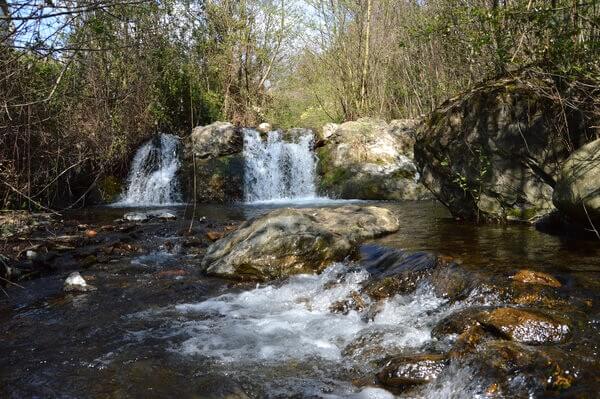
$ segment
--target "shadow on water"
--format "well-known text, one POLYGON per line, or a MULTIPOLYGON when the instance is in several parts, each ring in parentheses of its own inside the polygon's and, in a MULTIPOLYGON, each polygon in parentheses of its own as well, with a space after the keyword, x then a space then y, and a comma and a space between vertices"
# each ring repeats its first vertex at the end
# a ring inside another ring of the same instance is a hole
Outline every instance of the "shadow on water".
MULTIPOLYGON (((351 333, 387 338, 390 342, 419 345, 427 339, 433 323, 444 315, 443 302, 426 292, 389 301, 379 317, 368 323, 359 314, 333 315, 328 310, 332 302, 355 290, 363 277, 360 271, 351 271, 344 275, 333 267, 328 278, 342 278, 340 286, 331 290, 325 277, 306 276, 277 286, 240 285, 202 276, 198 269, 200 259, 176 249, 165 251, 163 243, 171 240, 178 249, 174 231, 188 224, 193 206, 164 207, 180 216, 177 226, 160 228, 141 254, 111 263, 98 265, 81 273, 99 290, 81 295, 64 294, 61 289, 64 275, 52 275, 25 283, 25 290, 10 288, 11 299, 0 300, 0 397, 12 398, 47 397, 79 398, 156 397, 207 398, 284 397, 352 397, 356 391, 349 382, 366 363, 340 361, 341 349, 352 340, 351 333), (321 358, 316 348, 329 355, 321 358), (239 352, 243 357, 226 357, 239 352)), ((379 244, 412 251, 429 251, 452 257, 465 267, 483 273, 507 277, 520 267, 543 270, 551 273, 577 290, 590 291, 594 299, 600 284, 600 245, 593 241, 579 241, 543 234, 526 225, 494 225, 478 226, 454 221, 442 206, 433 202, 379 203, 396 211, 401 223, 400 232, 375 240, 379 244)), ((197 205, 196 217, 220 222, 241 221, 266 212, 282 204, 197 205)), ((144 209, 86 208, 64 216, 86 223, 111 223, 128 211, 140 212, 144 209)), ((386 392, 364 391, 362 398, 389 398, 386 392)), ((330 202, 318 206, 340 206, 349 202, 330 202)), ((316 204, 307 202, 294 205, 304 207, 316 204)))

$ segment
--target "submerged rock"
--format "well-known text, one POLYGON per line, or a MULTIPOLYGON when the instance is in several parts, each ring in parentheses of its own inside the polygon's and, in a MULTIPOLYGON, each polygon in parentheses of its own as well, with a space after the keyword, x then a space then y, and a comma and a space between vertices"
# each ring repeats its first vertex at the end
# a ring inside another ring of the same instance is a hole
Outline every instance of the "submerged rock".
POLYGON ((406 294, 412 292, 422 283, 427 282, 432 284, 439 295, 443 297, 454 299, 462 296, 468 285, 468 280, 456 269, 454 264, 448 264, 446 260, 430 253, 422 252, 408 252, 376 246, 367 245, 363 248, 363 258, 361 262, 371 274, 371 278, 363 290, 371 297, 378 300, 390 297, 399 294, 406 294))
POLYGON ((448 356, 441 354, 418 354, 411 356, 402 356, 396 357, 388 361, 385 366, 381 369, 377 375, 378 381, 383 385, 398 391, 402 391, 413 386, 427 383, 437 378, 449 363, 448 356))
POLYGON ((316 151, 319 157, 318 172, 320 176, 319 189, 321 193, 339 198, 396 200, 403 199, 419 199, 430 195, 418 182, 417 170, 413 160, 413 128, 405 123, 391 124, 375 119, 364 118, 357 121, 347 122, 340 125, 327 125, 323 128, 324 136, 324 145, 316 151))
POLYGON ((450 335, 459 335, 463 333, 471 327, 478 324, 476 317, 482 312, 482 308, 478 307, 469 307, 457 311, 445 317, 436 324, 431 333, 432 337, 439 339, 442 339, 450 335))
MULTIPOLYGON (((491 340, 482 343, 476 350, 472 352, 461 363, 464 367, 468 367, 475 376, 476 380, 490 382, 490 387, 494 386, 494 391, 502 397, 547 397, 550 391, 557 391, 567 389, 573 384, 579 374, 571 365, 571 360, 566 352, 552 348, 527 346, 516 342, 491 340)), ((592 397, 582 392, 584 397, 592 397)), ((578 395, 563 397, 580 397, 578 395)))
POLYGON ((555 189, 553 196, 553 202, 559 210, 571 218, 589 226, 589 222, 600 222, 600 138, 594 141, 585 145, 570 155, 562 167, 555 189))
POLYGON ((552 317, 538 311, 504 307, 506 308, 498 308, 488 312, 484 312, 477 317, 478 322, 482 324, 485 328, 490 329, 495 333, 510 340, 530 345, 553 344, 564 342, 570 336, 571 328, 566 322, 557 320, 552 317))
POLYGON ((537 271, 527 270, 519 270, 512 278, 513 280, 518 281, 523 283, 544 285, 552 287, 561 287, 561 283, 555 278, 549 274, 537 271))
POLYGON ((72 272, 67 278, 64 283, 64 292, 86 292, 96 290, 96 287, 88 284, 83 278, 79 272, 72 272))
POLYGON ((361 241, 397 231, 399 227, 398 219, 390 210, 379 207, 346 206, 334 208, 279 209, 244 223, 235 231, 210 246, 201 264, 208 274, 237 279, 270 280, 295 274, 319 272, 333 262, 339 261, 356 254, 358 245, 361 241))

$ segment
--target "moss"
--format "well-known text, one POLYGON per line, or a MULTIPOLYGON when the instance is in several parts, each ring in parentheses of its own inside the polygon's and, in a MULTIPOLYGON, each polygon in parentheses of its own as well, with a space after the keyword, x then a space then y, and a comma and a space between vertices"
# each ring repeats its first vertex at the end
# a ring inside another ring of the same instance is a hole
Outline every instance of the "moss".
POLYGON ((113 202, 117 200, 122 191, 121 181, 114 176, 110 175, 106 176, 100 180, 97 186, 98 187, 98 191, 102 200, 107 203, 113 202))
POLYGON ((508 209, 506 213, 508 219, 512 219, 528 221, 533 219, 545 213, 543 209, 535 207, 524 208, 514 207, 508 209))
POLYGON ((411 179, 411 180, 415 178, 415 172, 407 170, 398 170, 391 175, 392 178, 397 179, 411 179))

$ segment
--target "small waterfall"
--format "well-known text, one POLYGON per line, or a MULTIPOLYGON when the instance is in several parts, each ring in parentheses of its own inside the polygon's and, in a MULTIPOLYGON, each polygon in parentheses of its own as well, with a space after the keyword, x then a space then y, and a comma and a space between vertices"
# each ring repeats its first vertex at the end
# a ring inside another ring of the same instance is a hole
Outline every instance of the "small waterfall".
POLYGON ((266 141, 262 140, 259 132, 252 129, 244 129, 244 149, 245 169, 244 184, 246 202, 253 202, 285 200, 313 199, 317 198, 315 182, 316 168, 316 157, 313 150, 314 140, 313 134, 306 133, 295 137, 293 141, 284 141, 280 132, 276 131, 269 132, 266 141))
POLYGON ((161 134, 161 135, 145 143, 138 149, 132 162, 127 188, 117 205, 137 206, 164 205, 177 203, 182 201, 177 175, 180 165, 178 156, 179 138, 173 135, 161 134))

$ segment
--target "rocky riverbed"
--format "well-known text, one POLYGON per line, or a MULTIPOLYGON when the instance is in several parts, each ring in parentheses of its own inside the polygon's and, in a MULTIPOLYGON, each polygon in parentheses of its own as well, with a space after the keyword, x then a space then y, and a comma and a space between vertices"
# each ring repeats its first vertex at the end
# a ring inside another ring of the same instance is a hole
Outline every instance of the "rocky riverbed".
POLYGON ((19 230, 4 230, 3 261, 15 274, 8 276, 14 284, 4 283, 0 311, 3 346, 0 367, 0 392, 3 397, 169 397, 244 398, 275 397, 326 398, 457 397, 594 397, 600 382, 598 283, 600 249, 595 241, 576 241, 540 233, 528 225, 475 226, 454 221, 442 207, 432 202, 356 204, 333 203, 314 209, 281 210, 254 206, 199 206, 190 231, 190 210, 181 207, 153 210, 98 208, 56 216, 43 215, 26 223, 22 217, 19 230), (312 260, 329 246, 312 246, 309 252, 297 252, 289 273, 260 275, 255 278, 213 277, 204 270, 211 263, 206 255, 226 246, 233 253, 241 242, 253 240, 249 250, 276 257, 279 249, 301 242, 309 246, 332 233, 337 241, 346 235, 348 256, 329 260, 329 265, 315 267, 321 274, 304 274, 310 269, 293 267, 301 259, 312 260), (363 235, 324 222, 341 216, 349 226, 358 221, 368 232, 371 221, 379 230, 363 235), (64 280, 77 270, 89 289, 66 286, 64 280), (277 225, 285 221, 296 225, 294 234, 278 236, 277 225))

